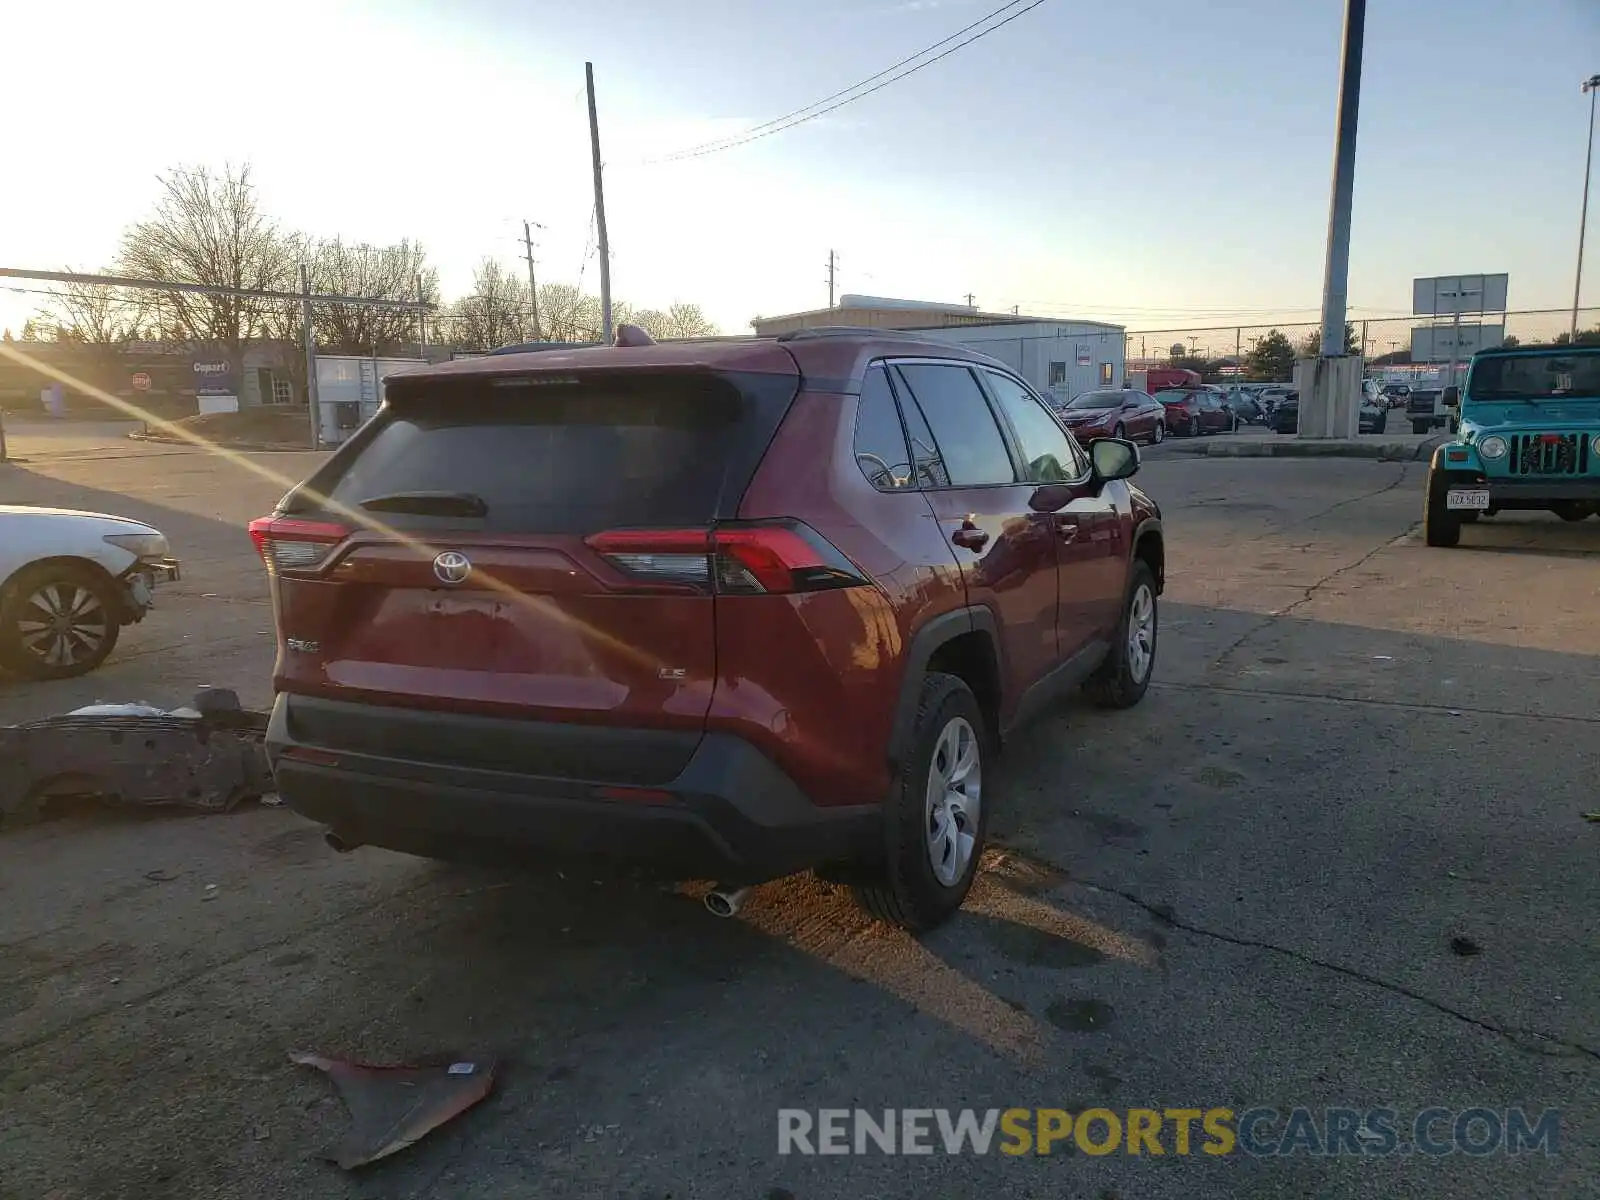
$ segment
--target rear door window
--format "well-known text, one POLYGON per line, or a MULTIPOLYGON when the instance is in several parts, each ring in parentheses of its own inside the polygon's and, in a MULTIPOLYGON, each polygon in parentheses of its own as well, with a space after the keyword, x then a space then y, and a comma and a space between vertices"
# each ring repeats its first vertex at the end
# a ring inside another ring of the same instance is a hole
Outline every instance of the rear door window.
POLYGON ((858 407, 854 447, 857 464, 876 489, 883 491, 910 489, 918 486, 895 398, 889 384, 886 371, 881 365, 873 365, 864 376, 858 407))
POLYGON ((898 371, 931 430, 952 486, 963 486, 1011 484, 1017 482, 1015 468, 1003 436, 986 399, 971 371, 966 366, 937 364, 900 364, 898 371))
POLYGON ((627 526, 701 526, 734 509, 796 389, 796 379, 782 376, 631 376, 546 381, 419 380, 393 396, 381 415, 290 500, 291 512, 315 507, 315 493, 325 489, 335 504, 400 529, 469 528, 488 531, 584 534, 627 526))

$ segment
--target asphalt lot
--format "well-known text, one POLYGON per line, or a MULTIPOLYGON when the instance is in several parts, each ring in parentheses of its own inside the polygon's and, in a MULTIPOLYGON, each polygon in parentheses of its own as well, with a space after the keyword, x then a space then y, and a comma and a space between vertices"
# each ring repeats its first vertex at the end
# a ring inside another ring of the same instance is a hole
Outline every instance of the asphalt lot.
MULTIPOLYGON (((1506 516, 1468 528, 1459 551, 1427 550, 1418 537, 1423 466, 1352 460, 1214 459, 1156 449, 1139 479, 1166 509, 1170 565, 1155 686, 1140 709, 1108 715, 1075 704, 1012 744, 993 795, 997 851, 966 912, 923 942, 866 922, 843 895, 803 877, 762 887, 737 921, 716 922, 690 899, 624 881, 449 868, 369 849, 338 857, 292 812, 258 807, 219 817, 88 812, 0 833, 0 1197, 84 1200, 119 1197, 613 1197, 641 1200, 909 1197, 1560 1197, 1590 1195, 1600 1172, 1600 825, 1584 823, 1600 770, 1600 523, 1506 516), (778 1108, 1092 1107, 1560 1108, 1560 1155, 1337 1158, 1163 1157, 779 1157, 778 1108), (483 1105, 390 1162, 350 1177, 314 1158, 347 1124, 325 1078, 285 1061, 292 1047, 390 1062, 483 1050, 503 1057, 501 1085, 483 1105)), ((298 479, 312 454, 256 454, 231 463, 185 449, 14 428, 0 500, 120 511, 158 524, 184 560, 186 573, 97 675, 53 686, 0 682, 0 721, 24 720, 97 699, 183 703, 198 684, 233 685, 251 705, 268 700, 272 637, 264 579, 242 528, 283 490, 245 465, 298 479)))

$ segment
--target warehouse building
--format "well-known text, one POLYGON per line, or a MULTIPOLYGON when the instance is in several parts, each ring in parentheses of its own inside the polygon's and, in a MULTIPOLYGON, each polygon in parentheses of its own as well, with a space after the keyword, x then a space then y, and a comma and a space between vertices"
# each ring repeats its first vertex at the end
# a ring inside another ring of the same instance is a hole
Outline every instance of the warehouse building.
POLYGON ((755 320, 751 323, 758 336, 773 336, 807 328, 849 326, 904 331, 968 346, 1005 363, 1042 393, 1059 402, 1095 388, 1121 386, 1125 378, 1125 327, 1096 321, 985 313, 973 306, 845 294, 836 307, 755 320))

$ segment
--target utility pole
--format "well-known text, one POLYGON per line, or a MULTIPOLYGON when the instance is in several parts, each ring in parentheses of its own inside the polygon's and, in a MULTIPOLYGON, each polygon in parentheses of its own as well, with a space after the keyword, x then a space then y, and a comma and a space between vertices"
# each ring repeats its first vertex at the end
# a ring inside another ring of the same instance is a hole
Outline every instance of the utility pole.
POLYGON ((533 245, 531 238, 530 224, 543 230, 545 227, 536 223, 531 223, 525 219, 523 223, 524 227, 524 236, 522 240, 524 245, 530 290, 530 296, 532 307, 532 318, 533 338, 536 342, 543 340, 540 323, 537 288, 533 255, 533 245))
MULTIPOLYGON (((426 312, 419 310, 418 314, 419 326, 419 358, 426 360, 427 356, 427 337, 426 312)), ((422 286, 422 278, 420 272, 415 275, 414 283, 419 303, 423 298, 422 286)))
POLYGON ((307 265, 303 261, 300 265, 302 332, 305 350, 307 379, 307 396, 310 425, 310 447, 313 451, 320 449, 320 410, 317 383, 317 369, 311 311, 309 275, 307 265))
POLYGON ((969 291, 965 296, 965 300, 968 307, 975 307, 975 295, 969 291))
POLYGON ((835 251, 830 248, 827 262, 828 307, 831 311, 835 306, 837 257, 835 251))
POLYGON ((1578 330, 1580 296, 1586 224, 1589 201, 1589 189, 1594 137, 1596 96, 1600 94, 1600 73, 1592 76, 1582 84, 1582 92, 1590 95, 1591 101, 1580 226, 1570 333, 1570 341, 1576 345, 1578 330))
POLYGON ((589 122, 590 126, 597 239, 599 259, 603 342, 609 345, 614 339, 612 312, 609 249, 603 194, 601 156, 592 61, 585 63, 589 122))

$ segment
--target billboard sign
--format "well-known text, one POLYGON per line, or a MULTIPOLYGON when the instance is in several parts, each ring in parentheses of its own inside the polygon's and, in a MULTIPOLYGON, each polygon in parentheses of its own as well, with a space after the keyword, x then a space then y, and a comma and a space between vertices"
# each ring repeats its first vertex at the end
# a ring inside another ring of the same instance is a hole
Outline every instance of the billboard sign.
POLYGON ((1505 337, 1505 324, 1459 324, 1413 327, 1412 332, 1412 358, 1414 362, 1446 363, 1466 360, 1480 350, 1494 348, 1503 344, 1505 337))
POLYGON ((1417 278, 1413 282, 1413 316, 1450 316, 1472 313, 1494 313, 1507 311, 1508 274, 1499 274, 1417 278))
POLYGON ((231 364, 227 360, 219 359, 195 360, 192 365, 196 394, 202 396, 234 396, 238 394, 231 364))

